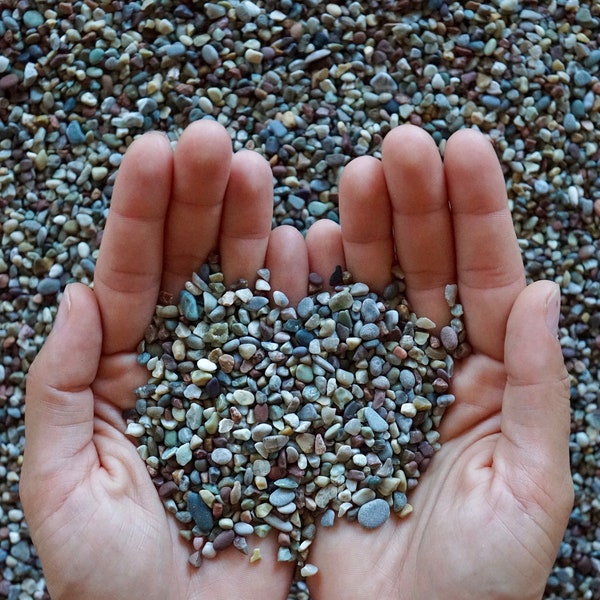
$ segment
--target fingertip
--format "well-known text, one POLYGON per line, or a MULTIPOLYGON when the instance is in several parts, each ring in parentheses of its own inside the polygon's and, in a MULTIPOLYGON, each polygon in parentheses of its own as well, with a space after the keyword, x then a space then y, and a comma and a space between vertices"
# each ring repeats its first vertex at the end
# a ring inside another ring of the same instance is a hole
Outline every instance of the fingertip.
POLYGON ((341 229, 338 224, 329 219, 322 219, 317 221, 311 226, 306 234, 306 243, 308 255, 309 271, 319 274, 324 281, 328 282, 335 268, 339 265, 344 269, 346 268, 345 261, 341 229))
POLYGON ((382 146, 382 155, 385 155, 386 149, 392 146, 398 145, 412 149, 414 144, 419 145, 423 143, 429 145, 435 145, 435 142, 430 134, 421 127, 409 123, 405 123, 391 130, 384 138, 382 146))
POLYGON ((452 134, 445 145, 444 156, 445 171, 448 178, 459 183, 466 179, 473 178, 473 172, 484 178, 486 185, 488 181, 488 173, 495 177, 495 182, 504 189, 504 180, 495 149, 489 137, 475 129, 463 129, 452 134))
POLYGON ((195 154, 199 152, 208 156, 212 155, 218 158, 228 157, 232 155, 231 139, 226 129, 219 123, 212 119, 201 119, 201 120, 191 122, 183 131, 177 143, 176 152, 178 147, 180 152, 186 154, 191 151, 195 154))
POLYGON ((89 385, 95 376, 102 346, 101 320, 98 306, 93 291, 81 283, 72 283, 65 288, 54 325, 44 345, 30 369, 27 384, 49 386, 57 390, 68 391, 76 390, 89 385))
MULTIPOLYGON (((156 178, 161 177, 169 187, 171 183, 172 157, 173 152, 168 138, 163 132, 150 131, 135 139, 128 148, 124 155, 123 160, 118 172, 115 185, 132 191, 126 195, 122 194, 125 198, 138 196, 132 192, 139 188, 140 184, 146 184, 150 181, 158 182, 156 178)), ((114 197, 120 197, 118 188, 114 197)), ((135 208, 135 205, 131 204, 127 208, 135 208)), ((145 205, 139 204, 140 208, 144 209, 145 205)))
POLYGON ((525 287, 516 298, 508 319, 505 346, 505 358, 508 374, 512 382, 522 385, 533 385, 552 379, 564 379, 566 375, 564 360, 557 336, 560 307, 560 290, 554 282, 542 280, 525 287))
POLYGON ((286 294, 291 304, 294 305, 306 295, 308 286, 309 265, 307 248, 303 235, 295 228, 288 225, 282 225, 275 228, 270 234, 266 260, 266 265, 271 273, 271 289, 282 291, 286 294))

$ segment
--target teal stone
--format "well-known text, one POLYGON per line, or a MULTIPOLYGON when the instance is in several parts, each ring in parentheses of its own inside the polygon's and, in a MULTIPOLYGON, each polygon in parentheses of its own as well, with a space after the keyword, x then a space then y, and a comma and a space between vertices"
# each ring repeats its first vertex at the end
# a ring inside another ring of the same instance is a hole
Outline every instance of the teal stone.
POLYGON ((196 297, 189 292, 183 289, 180 294, 180 309, 184 317, 190 321, 196 321, 200 318, 200 313, 196 297))

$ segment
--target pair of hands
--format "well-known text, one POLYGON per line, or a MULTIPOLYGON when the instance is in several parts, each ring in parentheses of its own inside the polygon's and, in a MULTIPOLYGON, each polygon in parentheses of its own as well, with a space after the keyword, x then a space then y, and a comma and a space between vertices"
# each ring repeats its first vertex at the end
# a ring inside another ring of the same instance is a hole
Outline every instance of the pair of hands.
POLYGON ((293 576, 293 565, 276 562, 276 539, 259 540, 263 559, 254 565, 232 548, 197 569, 187 563, 191 546, 179 537, 175 519, 167 515, 133 444, 124 436, 123 410, 134 404, 133 389, 148 379, 136 360, 136 346, 150 320, 160 289, 176 293, 213 248, 219 248, 223 270, 230 283, 267 265, 273 289, 282 289, 294 303, 305 294, 309 269, 327 278, 338 263, 378 291, 388 282, 395 255, 406 274, 407 295, 415 311, 444 325, 450 318, 443 292, 446 283, 457 282, 473 353, 458 365, 451 385, 457 401, 445 417, 440 431, 443 445, 410 499, 415 513, 401 521, 393 518, 373 532, 339 519, 333 528, 319 532, 309 558, 320 570, 309 582, 314 600, 342 598, 420 599, 540 598, 567 523, 573 495, 568 459, 569 385, 556 335, 560 298, 557 287, 548 281, 525 286, 523 267, 508 208, 503 177, 491 144, 475 131, 460 131, 448 139, 443 163, 433 140, 416 126, 402 126, 387 134, 381 160, 363 156, 346 166, 340 184, 340 225, 319 220, 304 238, 295 229, 283 226, 271 231, 272 178, 269 166, 258 154, 246 151, 232 155, 229 136, 215 121, 201 121, 188 126, 173 152, 166 137, 152 132, 135 141, 126 153, 117 179, 92 290, 80 284, 67 286, 53 330, 29 372, 26 417, 27 440, 21 483, 22 503, 53 599, 176 599, 286 598, 293 576))

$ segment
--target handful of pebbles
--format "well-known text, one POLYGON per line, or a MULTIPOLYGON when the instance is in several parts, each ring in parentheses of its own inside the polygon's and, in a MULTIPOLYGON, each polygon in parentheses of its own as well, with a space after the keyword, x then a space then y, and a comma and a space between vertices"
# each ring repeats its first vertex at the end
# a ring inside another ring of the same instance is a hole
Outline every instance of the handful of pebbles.
POLYGON ((311 273, 308 295, 293 308, 283 292, 271 291, 268 269, 260 269, 253 290, 244 280, 227 290, 216 256, 211 258, 186 284, 178 302, 163 296, 139 349, 139 361, 150 373, 148 383, 136 389, 136 408, 127 413, 127 435, 137 439, 138 450, 166 507, 181 524, 181 535, 194 544, 189 561, 196 566, 232 545, 254 561, 260 559, 260 548, 248 549, 249 535, 264 537, 272 530, 278 532, 278 561, 297 561, 303 576, 313 575, 317 568, 305 563, 318 526, 332 526, 336 517, 354 520, 369 530, 379 527, 394 513, 402 519, 413 511, 406 499, 440 446, 438 428, 445 410, 455 401, 448 387, 455 359, 469 353, 454 285, 447 286, 445 295, 454 319, 436 335, 434 322, 411 312, 404 297, 404 285, 398 268, 381 298, 346 273, 334 292, 324 291, 322 279, 311 273))

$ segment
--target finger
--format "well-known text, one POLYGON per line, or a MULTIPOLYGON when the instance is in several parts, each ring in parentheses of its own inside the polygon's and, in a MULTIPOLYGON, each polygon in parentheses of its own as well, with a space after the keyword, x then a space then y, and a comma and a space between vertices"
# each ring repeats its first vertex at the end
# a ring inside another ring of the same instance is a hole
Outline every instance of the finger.
POLYGON ((449 310, 444 298, 444 290, 446 285, 455 281, 454 243, 445 185, 443 167, 439 152, 434 141, 423 129, 410 125, 405 125, 393 130, 384 140, 382 152, 382 163, 393 209, 394 242, 399 263, 405 274, 408 301, 417 314, 428 317, 440 326, 449 321, 449 310))
POLYGON ((226 192, 220 231, 220 251, 221 265, 228 284, 234 283, 241 278, 245 278, 252 284, 256 278, 256 271, 264 266, 271 228, 273 206, 272 173, 268 162, 257 153, 249 151, 243 151, 234 155, 231 167, 231 173, 226 192))
POLYGON ((338 266, 343 270, 346 270, 343 244, 341 230, 339 225, 328 219, 322 219, 315 222, 309 229, 306 235, 306 243, 310 271, 319 274, 327 286, 332 275, 338 266))
POLYGON ((36 477, 59 471, 62 467, 71 468, 66 462, 82 456, 82 450, 91 442, 93 431, 94 401, 90 386, 96 374, 101 351, 102 339, 100 315, 93 292, 82 284, 71 284, 65 289, 53 329, 28 372, 26 407, 26 429, 27 441, 25 453, 26 472, 29 476, 36 477))
POLYGON ((498 360, 502 360, 504 349, 503 341, 508 315, 516 297, 525 286, 523 265, 508 205, 504 177, 492 146, 483 135, 473 130, 463 130, 455 134, 448 140, 444 158, 445 171, 449 198, 452 209, 460 299, 465 308, 465 317, 470 342, 475 349, 498 360))
POLYGON ((291 305, 295 305, 307 294, 309 269, 308 262, 308 255, 305 242, 301 233, 291 226, 283 225, 272 230, 269 240, 266 261, 266 265, 270 272, 270 283, 272 291, 283 291, 287 296, 291 305))
POLYGON ((164 267, 162 289, 174 294, 178 293, 194 271, 204 262, 211 251, 217 250, 219 229, 224 195, 229 176, 232 154, 231 141, 225 129, 214 120, 202 120, 193 123, 187 127, 178 142, 174 154, 174 167, 173 188, 166 229, 164 267))
POLYGON ((367 283, 374 291, 381 292, 391 280, 391 268, 394 261, 394 251, 390 201, 382 166, 377 159, 370 157, 361 157, 354 160, 345 167, 340 180, 339 191, 340 195, 339 208, 346 266, 353 276, 353 280, 367 283))
POLYGON ((535 499, 541 504, 551 498, 562 508, 565 521, 572 501, 569 461, 570 407, 569 379, 557 337, 560 294, 558 286, 550 281, 540 281, 525 288, 517 298, 508 319, 505 347, 505 363, 507 375, 507 384, 502 407, 502 440, 498 447, 498 468, 503 469, 507 481, 511 481, 514 488, 518 488, 522 497, 535 499), (519 471, 526 476, 515 476, 519 471))
POLYGON ((101 312, 104 335, 104 353, 109 354, 133 349, 141 338, 153 312, 160 285, 162 268, 164 223, 170 195, 172 174, 172 152, 167 138, 161 134, 149 133, 134 141, 126 152, 116 180, 110 211, 103 237, 94 278, 94 288, 101 312))

